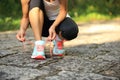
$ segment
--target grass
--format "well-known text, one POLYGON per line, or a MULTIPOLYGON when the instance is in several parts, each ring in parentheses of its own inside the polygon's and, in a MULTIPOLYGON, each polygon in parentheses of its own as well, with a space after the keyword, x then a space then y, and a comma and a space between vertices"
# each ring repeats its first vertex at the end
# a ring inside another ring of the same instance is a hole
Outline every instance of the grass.
POLYGON ((113 17, 109 15, 101 14, 93 12, 94 13, 85 14, 87 15, 84 14, 79 16, 73 17, 73 21, 74 19, 77 23, 82 22, 87 22, 98 21, 105 20, 109 20, 113 19, 113 17))
MULTIPOLYGON (((75 20, 77 23, 88 22, 96 21, 100 21, 103 20, 101 21, 105 20, 103 21, 110 20, 116 18, 116 19, 120 19, 120 15, 116 17, 115 17, 111 15, 107 15, 94 12, 87 14, 83 14, 79 16, 79 15, 75 13, 76 14, 72 17, 74 21, 75 20)), ((0 32, 3 31, 9 31, 14 30, 18 30, 20 26, 20 18, 6 17, 2 18, 0 18, 0 32)))
POLYGON ((4 31, 15 30, 19 29, 20 18, 14 18, 10 17, 6 17, 4 18, 0 18, 0 31, 4 31))

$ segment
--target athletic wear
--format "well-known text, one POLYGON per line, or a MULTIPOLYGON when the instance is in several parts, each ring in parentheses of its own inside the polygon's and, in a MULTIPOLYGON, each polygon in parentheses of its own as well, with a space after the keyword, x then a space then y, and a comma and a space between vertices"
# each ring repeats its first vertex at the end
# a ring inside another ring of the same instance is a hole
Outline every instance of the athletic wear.
POLYGON ((37 59, 41 59, 41 60, 45 59, 45 55, 44 51, 45 41, 39 40, 41 41, 36 41, 35 44, 33 52, 31 58, 37 59))
POLYGON ((70 18, 66 18, 58 25, 61 26, 57 28, 61 29, 57 31, 61 31, 61 33, 62 37, 66 39, 67 40, 71 40, 77 37, 78 33, 78 27, 76 23, 70 18))
POLYGON ((59 5, 59 1, 57 0, 53 1, 52 3, 45 0, 43 0, 46 12, 47 15, 50 20, 55 20, 57 16, 59 13, 60 8, 59 5))
MULTIPOLYGON (((29 10, 31 10, 35 7, 38 7, 43 11, 44 15, 44 21, 42 33, 42 36, 47 37, 49 36, 49 31, 48 31, 50 27, 53 23, 55 21, 56 17, 58 14, 59 9, 58 5, 54 5, 57 7, 54 7, 53 11, 50 7, 50 11, 51 10, 54 12, 56 13, 52 13, 51 11, 50 12, 47 6, 48 5, 44 3, 53 4, 55 4, 53 3, 59 4, 58 1, 58 0, 53 1, 52 3, 48 2, 45 0, 30 0, 30 1, 29 5, 30 3, 29 10), (57 10, 54 10, 55 9, 57 10)), ((71 40, 77 37, 78 31, 78 26, 77 25, 71 18, 67 17, 56 27, 56 31, 57 35, 61 30, 62 37, 66 39, 67 40, 71 40)))

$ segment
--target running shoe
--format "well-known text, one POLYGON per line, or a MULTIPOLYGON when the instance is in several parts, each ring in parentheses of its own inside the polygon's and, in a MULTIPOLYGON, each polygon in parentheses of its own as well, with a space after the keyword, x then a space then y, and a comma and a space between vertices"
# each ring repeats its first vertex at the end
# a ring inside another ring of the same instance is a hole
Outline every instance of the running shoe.
POLYGON ((39 41, 36 41, 35 44, 31 58, 41 60, 45 60, 46 59, 45 56, 44 49, 45 45, 45 41, 41 41, 43 40, 39 41))
POLYGON ((55 40, 53 40, 54 47, 53 50, 53 56, 63 56, 65 49, 64 51, 63 45, 64 41, 59 39, 55 38, 55 40))

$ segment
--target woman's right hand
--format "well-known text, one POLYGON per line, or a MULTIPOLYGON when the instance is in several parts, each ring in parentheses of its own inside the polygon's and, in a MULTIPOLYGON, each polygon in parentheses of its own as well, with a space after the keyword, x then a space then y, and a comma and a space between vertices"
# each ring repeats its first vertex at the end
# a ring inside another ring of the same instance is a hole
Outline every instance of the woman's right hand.
POLYGON ((19 30, 17 34, 16 33, 16 37, 19 41, 24 42, 25 40, 25 31, 23 30, 19 30))
POLYGON ((25 33, 28 27, 29 23, 29 19, 25 17, 26 18, 22 17, 20 25, 20 29, 16 35, 16 37, 19 41, 24 42, 25 40, 25 33))
POLYGON ((23 14, 20 25, 20 29, 18 33, 17 32, 16 37, 19 41, 24 42, 25 40, 25 32, 29 24, 29 14, 28 16, 29 8, 29 1, 31 0, 21 0, 22 10, 22 14, 23 14))

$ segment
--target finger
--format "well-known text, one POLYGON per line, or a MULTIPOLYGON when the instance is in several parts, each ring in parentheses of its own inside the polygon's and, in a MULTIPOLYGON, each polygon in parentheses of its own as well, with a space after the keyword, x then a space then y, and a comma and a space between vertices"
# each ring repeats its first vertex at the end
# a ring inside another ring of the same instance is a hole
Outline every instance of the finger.
POLYGON ((25 36, 26 34, 25 33, 23 34, 24 42, 26 40, 25 36))
POLYGON ((49 41, 51 41, 51 37, 49 35, 47 39, 49 41))
POLYGON ((23 36, 18 33, 16 36, 16 37, 18 40, 23 42, 24 40, 25 42, 25 38, 23 38, 23 36))
POLYGON ((16 37, 20 42, 21 40, 21 38, 19 34, 17 34, 16 37))
POLYGON ((52 33, 49 33, 49 37, 48 37, 51 41, 52 37, 52 33))
POLYGON ((56 33, 53 33, 52 38, 52 40, 54 40, 56 36, 56 33))
POLYGON ((21 35, 21 38, 22 42, 26 40, 25 39, 24 35, 25 34, 21 35))

